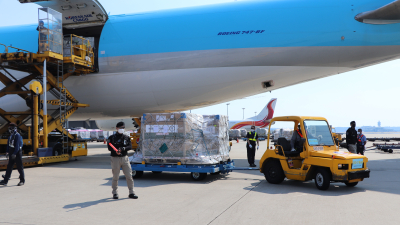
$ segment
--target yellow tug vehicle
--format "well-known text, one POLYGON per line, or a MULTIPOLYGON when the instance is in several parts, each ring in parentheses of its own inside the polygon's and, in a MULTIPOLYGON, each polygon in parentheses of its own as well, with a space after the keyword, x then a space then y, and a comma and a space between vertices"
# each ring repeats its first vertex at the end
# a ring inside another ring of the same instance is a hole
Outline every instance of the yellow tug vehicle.
POLYGON ((322 117, 288 116, 283 117, 276 117, 271 120, 269 127, 269 133, 271 133, 271 126, 277 122, 294 122, 294 135, 300 127, 301 138, 293 150, 291 146, 290 141, 283 137, 279 138, 274 146, 270 146, 271 142, 269 140, 270 135, 268 135, 268 148, 265 152, 260 161, 260 172, 264 174, 266 179, 269 183, 276 184, 283 182, 285 178, 294 180, 305 181, 314 179, 316 187, 321 190, 327 190, 330 186, 330 182, 341 182, 350 187, 354 187, 361 181, 370 176, 370 171, 367 167, 368 158, 362 155, 355 154, 344 151, 340 151, 332 135, 330 127, 327 120, 322 117))

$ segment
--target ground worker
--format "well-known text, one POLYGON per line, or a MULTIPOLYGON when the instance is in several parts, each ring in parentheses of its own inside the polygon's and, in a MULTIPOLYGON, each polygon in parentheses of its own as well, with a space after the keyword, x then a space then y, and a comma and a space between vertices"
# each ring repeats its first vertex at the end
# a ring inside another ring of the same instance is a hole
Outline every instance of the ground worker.
POLYGON ((259 149, 259 142, 257 132, 255 132, 255 126, 251 126, 251 131, 247 133, 247 152, 248 162, 251 168, 252 167, 256 167, 255 162, 256 143, 257 141, 257 149, 259 149))
POLYGON ((346 142, 348 147, 348 151, 355 154, 357 153, 357 149, 356 145, 357 141, 357 132, 355 128, 356 127, 356 123, 355 121, 351 121, 350 123, 351 127, 346 131, 346 142))
POLYGON ((39 22, 39 25, 36 30, 39 31, 39 52, 43 52, 47 50, 46 49, 45 45, 47 42, 47 35, 48 31, 46 27, 45 28, 44 23, 41 19, 39 22))
POLYGON ((14 164, 16 164, 20 176, 19 177, 20 181, 17 186, 21 186, 24 185, 25 181, 22 159, 22 152, 23 140, 21 136, 18 132, 17 129, 17 125, 14 123, 10 123, 8 129, 10 136, 8 139, 6 150, 6 156, 9 160, 7 167, 6 173, 4 177, 4 180, 0 181, 0 185, 2 185, 6 186, 8 182, 10 179, 14 164))
POLYGON ((116 134, 110 136, 107 142, 108 150, 111 151, 111 164, 113 177, 112 182, 112 192, 114 200, 119 198, 118 193, 118 183, 120 171, 121 167, 126 179, 129 192, 129 198, 137 199, 138 197, 134 192, 133 188, 134 184, 133 182, 131 166, 126 152, 132 149, 131 138, 124 134, 125 130, 125 126, 124 122, 118 122, 116 126, 117 132, 116 134), (109 144, 111 143, 115 148, 115 149, 109 144))
POLYGON ((299 124, 297 131, 296 129, 293 133, 293 136, 292 136, 290 144, 291 144, 291 151, 296 151, 296 149, 300 146, 298 146, 301 140, 301 138, 303 138, 302 132, 301 131, 300 126, 299 124))
POLYGON ((366 136, 362 134, 362 129, 358 129, 357 144, 357 154, 362 155, 364 155, 365 147, 365 146, 367 142, 366 136))

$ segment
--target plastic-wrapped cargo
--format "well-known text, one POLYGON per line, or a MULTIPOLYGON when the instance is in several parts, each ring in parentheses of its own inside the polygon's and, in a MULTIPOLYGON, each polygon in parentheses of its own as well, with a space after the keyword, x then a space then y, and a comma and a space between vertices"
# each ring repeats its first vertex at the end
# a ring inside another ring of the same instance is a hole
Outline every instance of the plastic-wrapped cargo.
POLYGON ((228 121, 226 116, 216 115, 202 115, 187 113, 151 113, 149 114, 144 114, 142 118, 140 152, 135 153, 132 162, 139 162, 143 160, 147 163, 177 164, 179 162, 183 164, 216 164, 222 161, 227 161, 229 158, 228 121))
POLYGON ((246 129, 240 129, 240 133, 241 137, 245 137, 243 138, 247 137, 247 133, 248 133, 246 129))
POLYGON ((258 137, 267 137, 268 133, 268 129, 262 128, 257 128, 256 130, 258 137))
POLYGON ((234 139, 240 138, 241 137, 241 133, 239 129, 230 129, 229 132, 229 138, 234 139))
POLYGON ((276 143, 278 139, 278 138, 283 137, 290 141, 292 137, 293 133, 293 130, 291 129, 285 129, 279 128, 281 129, 275 129, 274 132, 274 137, 273 139, 276 143))

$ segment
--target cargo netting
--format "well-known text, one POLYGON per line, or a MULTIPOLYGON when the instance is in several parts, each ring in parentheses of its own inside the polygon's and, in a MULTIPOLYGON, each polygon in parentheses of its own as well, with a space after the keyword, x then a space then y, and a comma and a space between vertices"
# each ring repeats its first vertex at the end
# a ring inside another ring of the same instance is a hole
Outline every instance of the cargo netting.
POLYGON ((216 164, 222 161, 224 162, 229 159, 229 146, 228 123, 227 116, 217 115, 202 115, 187 113, 154 113, 150 114, 144 114, 142 118, 140 149, 133 156, 132 162, 139 163, 143 160, 148 163, 176 164, 179 162, 183 164, 216 164))

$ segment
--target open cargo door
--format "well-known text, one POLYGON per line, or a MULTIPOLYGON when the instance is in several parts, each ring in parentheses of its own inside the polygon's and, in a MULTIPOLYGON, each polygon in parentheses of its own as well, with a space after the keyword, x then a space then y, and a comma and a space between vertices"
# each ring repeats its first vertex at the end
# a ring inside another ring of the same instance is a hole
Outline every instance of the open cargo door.
POLYGON ((47 7, 62 13, 63 19, 62 23, 64 28, 69 29, 77 29, 81 28, 99 26, 103 26, 107 20, 108 16, 106 12, 100 3, 96 0, 19 0, 20 3, 34 3, 39 5, 43 7, 47 7))
POLYGON ((108 19, 108 16, 102 5, 100 4, 98 0, 19 0, 20 3, 34 3, 41 6, 45 8, 47 7, 52 9, 58 12, 62 13, 63 34, 66 35, 74 34, 85 38, 89 40, 94 48, 93 50, 94 54, 94 66, 96 71, 98 71, 98 49, 100 38, 101 32, 105 24, 108 19))

